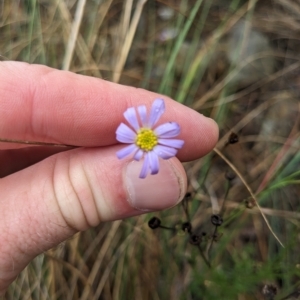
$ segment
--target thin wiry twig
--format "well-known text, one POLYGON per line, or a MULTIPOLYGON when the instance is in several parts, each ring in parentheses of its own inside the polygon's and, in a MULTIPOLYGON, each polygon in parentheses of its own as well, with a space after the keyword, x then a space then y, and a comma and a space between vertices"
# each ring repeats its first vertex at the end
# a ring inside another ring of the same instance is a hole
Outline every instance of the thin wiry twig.
POLYGON ((238 176, 241 180, 247 189, 253 199, 263 218, 266 224, 270 231, 278 242, 284 249, 284 245, 283 244, 277 236, 270 225, 266 217, 258 203, 258 201, 252 190, 245 180, 241 174, 233 164, 216 148, 214 148, 213 151, 219 155, 229 166, 238 176))
MULTIPOLYGON (((229 193, 230 187, 231 187, 229 182, 227 180, 227 185, 224 198, 222 205, 219 211, 219 215, 222 216, 224 212, 225 206, 225 202, 229 193)), ((207 250, 207 256, 208 256, 213 244, 215 236, 216 236, 218 230, 218 226, 216 224, 215 227, 210 244, 207 250)))
POLYGON ((28 145, 45 146, 62 147, 68 147, 75 148, 79 147, 79 146, 63 144, 50 143, 44 142, 32 141, 20 140, 10 139, 0 138, 0 143, 9 143, 24 144, 28 145))

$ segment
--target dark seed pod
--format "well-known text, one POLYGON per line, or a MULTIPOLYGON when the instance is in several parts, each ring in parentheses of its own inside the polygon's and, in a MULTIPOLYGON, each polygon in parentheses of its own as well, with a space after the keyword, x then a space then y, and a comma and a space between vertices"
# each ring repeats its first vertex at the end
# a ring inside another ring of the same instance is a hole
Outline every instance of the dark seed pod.
POLYGON ((228 142, 228 143, 233 144, 237 143, 239 140, 238 135, 236 133, 232 132, 229 137, 228 142))
POLYGON ((189 200, 191 198, 192 194, 189 192, 188 191, 185 195, 184 199, 189 200))
POLYGON ((159 218, 155 217, 152 217, 148 222, 148 226, 152 229, 156 229, 156 228, 160 227, 161 222, 159 218))
POLYGON ((256 206, 256 204, 254 200, 255 199, 250 198, 252 199, 249 199, 245 200, 245 204, 246 208, 251 209, 256 206))
POLYGON ((236 174, 235 173, 231 171, 227 171, 225 174, 225 178, 229 181, 231 181, 235 179, 236 178, 236 174))
POLYGON ((193 245, 199 245, 201 241, 201 237, 197 235, 192 235, 189 240, 189 243, 193 245))
POLYGON ((217 226, 221 226, 223 222, 223 220, 221 216, 219 215, 212 215, 211 217, 211 221, 213 225, 217 226))
POLYGON ((182 224, 182 230, 185 232, 191 233, 192 229, 192 226, 190 222, 186 222, 182 224))

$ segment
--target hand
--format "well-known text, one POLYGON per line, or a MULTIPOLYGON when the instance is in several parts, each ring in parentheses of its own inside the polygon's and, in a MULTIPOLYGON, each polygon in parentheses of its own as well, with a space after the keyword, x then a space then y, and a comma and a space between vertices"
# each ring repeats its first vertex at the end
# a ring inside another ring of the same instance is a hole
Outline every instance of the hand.
POLYGON ((194 160, 208 153, 217 142, 218 130, 215 122, 180 104, 167 98, 145 90, 119 85, 98 79, 52 69, 44 66, 13 62, 0 62, 0 138, 72 145, 80 148, 70 148, 13 144, 0 143, 0 225, 0 295, 19 273, 35 256, 72 236, 75 232, 85 230, 102 222, 125 218, 151 211, 161 210, 176 205, 183 197, 186 191, 186 175, 180 161, 194 160), (164 98, 166 106, 166 111, 160 122, 176 121, 181 127, 180 139, 184 140, 185 144, 178 154, 178 159, 161 160, 160 172, 156 175, 148 175, 146 179, 137 178, 143 161, 131 163, 132 158, 118 160, 115 153, 124 146, 117 143, 115 133, 120 122, 126 122, 122 114, 129 107, 145 104, 149 109, 156 97, 164 98), (132 191, 128 194, 128 185, 132 191))

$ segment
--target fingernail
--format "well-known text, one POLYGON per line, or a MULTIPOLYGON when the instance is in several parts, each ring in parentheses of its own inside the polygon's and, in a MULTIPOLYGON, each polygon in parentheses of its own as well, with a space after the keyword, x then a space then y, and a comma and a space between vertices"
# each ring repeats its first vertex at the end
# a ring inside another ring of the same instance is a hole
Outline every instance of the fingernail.
POLYGON ((132 161, 127 165, 125 173, 125 182, 127 190, 128 201, 131 206, 139 210, 146 211, 157 211, 171 207, 177 204, 184 196, 186 188, 186 177, 182 166, 174 158, 169 160, 160 160, 160 166, 159 173, 155 175, 148 175, 145 179, 140 179, 139 175, 142 167, 143 161, 132 161))

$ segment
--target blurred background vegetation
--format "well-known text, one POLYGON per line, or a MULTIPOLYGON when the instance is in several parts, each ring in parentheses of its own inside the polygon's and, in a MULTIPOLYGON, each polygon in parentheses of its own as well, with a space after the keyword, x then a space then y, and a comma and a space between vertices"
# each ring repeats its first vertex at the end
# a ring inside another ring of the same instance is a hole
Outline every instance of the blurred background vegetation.
POLYGON ((57 68, 151 90, 165 94, 216 120, 220 128, 220 139, 215 151, 200 160, 185 164, 189 180, 188 194, 182 204, 167 211, 100 225, 96 228, 78 234, 60 246, 37 257, 19 276, 9 289, 6 299, 143 299, 185 299, 189 300, 212 299, 300 299, 300 268, 299 201, 300 163, 299 142, 300 53, 300 2, 296 0, 19 0, 1 0, 0 5, 0 53, 3 60, 14 60, 43 64, 57 68))

